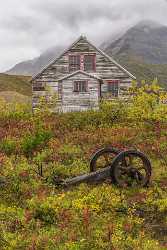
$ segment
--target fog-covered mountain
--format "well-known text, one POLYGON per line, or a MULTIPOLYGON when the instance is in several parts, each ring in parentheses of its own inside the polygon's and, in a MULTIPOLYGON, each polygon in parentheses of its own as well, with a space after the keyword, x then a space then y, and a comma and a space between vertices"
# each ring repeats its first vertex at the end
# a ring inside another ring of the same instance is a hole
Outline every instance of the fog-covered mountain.
POLYGON ((6 72, 7 74, 16 75, 24 75, 31 76, 37 73, 44 67, 49 64, 49 62, 54 60, 64 49, 65 48, 61 46, 57 46, 48 50, 43 53, 38 57, 33 59, 33 60, 24 61, 18 64, 17 64, 12 68, 8 71, 6 72))
POLYGON ((162 26, 162 25, 155 22, 149 21, 143 21, 128 30, 122 37, 113 42, 112 42, 105 47, 105 51, 110 55, 115 57, 116 58, 124 57, 127 59, 128 57, 137 59, 145 63, 154 64, 167 64, 167 26, 162 26))
MULTIPOLYGON (((167 27, 152 21, 142 21, 131 28, 119 38, 117 36, 115 39, 111 36, 112 38, 108 40, 103 42, 102 49, 111 56, 122 63, 127 67, 133 60, 137 63, 148 64, 167 64, 167 27)), ((61 46, 57 46, 48 50, 39 57, 29 61, 22 62, 16 65, 6 73, 17 75, 33 75, 38 72, 51 61, 55 59, 65 48, 61 46)), ((131 67, 127 69, 131 70, 131 67)))

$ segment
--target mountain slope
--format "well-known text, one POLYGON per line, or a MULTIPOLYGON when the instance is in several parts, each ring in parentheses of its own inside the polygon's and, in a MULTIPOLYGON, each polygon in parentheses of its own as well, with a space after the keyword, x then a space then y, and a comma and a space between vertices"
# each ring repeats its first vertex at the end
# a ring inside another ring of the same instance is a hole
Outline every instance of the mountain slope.
POLYGON ((137 58, 142 61, 149 64, 167 64, 167 27, 150 21, 142 21, 130 29, 120 38, 107 46, 106 51, 108 54, 118 58, 120 57, 127 56, 127 55, 131 57, 137 58))
POLYGON ((107 45, 105 49, 106 53, 111 56, 126 68, 133 74, 137 77, 138 80, 146 80, 149 82, 153 81, 156 78, 158 78, 158 82, 163 86, 167 87, 167 31, 167 27, 151 21, 142 21, 135 26, 128 30, 122 37, 115 41, 107 45))
POLYGON ((20 75, 31 76, 38 73, 44 66, 48 65, 49 62, 53 60, 63 51, 64 47, 60 46, 55 46, 57 47, 54 47, 41 54, 40 56, 32 60, 22 62, 14 66, 13 68, 6 72, 6 74, 15 75, 20 75))
POLYGON ((134 75, 136 76, 138 81, 146 80, 149 84, 150 83, 156 78, 158 79, 158 83, 163 87, 167 88, 167 64, 150 64, 142 62, 142 61, 132 57, 128 56, 124 56, 120 57, 115 57, 116 60, 123 66, 127 69, 134 75))
POLYGON ((5 91, 14 91, 27 96, 31 96, 31 88, 30 77, 20 76, 10 75, 4 74, 0 74, 0 92, 5 91))

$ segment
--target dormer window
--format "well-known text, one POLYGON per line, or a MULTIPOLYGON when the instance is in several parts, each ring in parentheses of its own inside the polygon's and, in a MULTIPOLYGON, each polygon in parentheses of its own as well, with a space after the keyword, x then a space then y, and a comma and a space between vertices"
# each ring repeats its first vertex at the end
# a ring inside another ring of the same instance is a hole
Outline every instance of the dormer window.
POLYGON ((94 72, 95 70, 96 64, 95 59, 96 59, 95 55, 85 55, 84 58, 84 69, 85 71, 94 72))
POLYGON ((81 65, 80 55, 70 55, 69 58, 69 70, 70 72, 74 72, 78 70, 80 70, 80 63, 81 65))
POLYGON ((86 55, 82 54, 78 55, 78 54, 76 55, 69 55, 69 71, 70 73, 73 72, 80 70, 83 70, 89 72, 95 72, 96 68, 96 55, 94 54, 91 55, 87 54, 86 55))

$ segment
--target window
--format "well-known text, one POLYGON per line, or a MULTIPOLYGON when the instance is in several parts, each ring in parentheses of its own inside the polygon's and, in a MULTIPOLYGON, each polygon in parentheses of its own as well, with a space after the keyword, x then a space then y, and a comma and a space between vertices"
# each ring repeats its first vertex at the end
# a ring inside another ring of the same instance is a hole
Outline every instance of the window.
POLYGON ((44 83, 38 82, 37 82, 33 84, 33 91, 45 91, 44 83))
POLYGON ((78 70, 80 70, 80 63, 81 59, 80 61, 80 55, 70 55, 69 58, 69 70, 70 72, 74 72, 78 70))
POLYGON ((82 54, 80 55, 69 55, 69 72, 74 72, 78 70, 79 70, 83 69, 82 70, 90 72, 94 72, 96 69, 96 55, 86 55, 82 54))
POLYGON ((95 55, 85 55, 84 58, 84 70, 87 71, 95 71, 95 57, 96 59, 95 55))
POLYGON ((114 97, 118 97, 119 87, 119 81, 117 80, 110 80, 112 81, 108 81, 108 92, 112 94, 114 97))
POLYGON ((79 92, 77 93, 82 92, 87 92, 87 81, 75 81, 74 84, 74 92, 79 92))

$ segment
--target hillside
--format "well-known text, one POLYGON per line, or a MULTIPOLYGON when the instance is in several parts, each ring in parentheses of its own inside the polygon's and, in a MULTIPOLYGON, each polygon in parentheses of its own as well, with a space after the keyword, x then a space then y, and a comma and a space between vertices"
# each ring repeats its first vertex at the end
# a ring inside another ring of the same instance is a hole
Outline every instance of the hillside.
POLYGON ((137 58, 145 63, 150 64, 167 64, 167 26, 163 26, 157 23, 149 21, 143 21, 128 30, 122 37, 112 43, 112 41, 108 45, 105 50, 109 54, 116 57, 130 56, 131 57, 137 58))
POLYGON ((31 88, 30 77, 20 76, 10 75, 4 74, 0 74, 0 92, 3 91, 14 91, 19 93, 23 95, 30 96, 31 96, 31 88))
POLYGON ((167 64, 161 64, 163 65, 155 64, 147 64, 141 61, 136 58, 132 58, 128 56, 118 56, 114 57, 119 63, 127 69, 134 75, 135 75, 138 80, 139 81, 146 80, 147 84, 148 83, 154 82, 152 81, 157 78, 158 80, 158 82, 161 86, 166 88, 167 90, 167 64))
POLYGON ((61 46, 58 46, 51 48, 46 51, 43 53, 37 58, 35 58, 32 60, 25 61, 20 63, 16 65, 11 69, 6 72, 7 74, 14 75, 18 75, 31 76, 38 73, 42 68, 49 64, 49 62, 54 60, 64 49, 65 48, 61 46))
POLYGON ((7 103, 15 103, 26 104, 30 104, 31 102, 31 97, 26 95, 24 95, 14 91, 0 91, 0 98, 4 99, 7 103))
POLYGON ((113 42, 107 44, 105 48, 106 53, 114 58, 124 66, 133 74, 137 77, 138 80, 144 80, 151 81, 155 78, 158 78, 159 82, 162 86, 167 86, 167 73, 166 75, 167 69, 167 27, 151 21, 142 21, 130 29, 120 38, 113 42))

